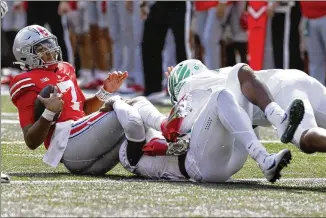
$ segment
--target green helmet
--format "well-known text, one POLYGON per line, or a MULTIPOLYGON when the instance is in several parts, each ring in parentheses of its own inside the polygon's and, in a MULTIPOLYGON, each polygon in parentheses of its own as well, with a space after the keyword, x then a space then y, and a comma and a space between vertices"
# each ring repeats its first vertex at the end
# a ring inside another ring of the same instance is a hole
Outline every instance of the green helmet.
POLYGON ((168 80, 168 91, 171 98, 171 102, 173 103, 177 102, 177 97, 180 91, 185 79, 193 75, 195 75, 203 71, 208 70, 208 69, 200 60, 194 59, 190 59, 181 62, 175 66, 171 72, 169 77, 168 80))

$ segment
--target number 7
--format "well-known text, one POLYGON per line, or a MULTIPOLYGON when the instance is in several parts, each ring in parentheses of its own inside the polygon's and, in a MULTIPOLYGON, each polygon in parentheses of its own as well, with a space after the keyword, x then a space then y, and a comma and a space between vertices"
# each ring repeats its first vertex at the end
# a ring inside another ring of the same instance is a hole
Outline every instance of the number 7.
POLYGON ((76 91, 75 86, 71 80, 67 80, 59 83, 57 85, 61 93, 63 93, 67 92, 68 89, 70 89, 70 94, 71 92, 72 101, 71 99, 72 104, 71 106, 73 110, 75 110, 79 111, 80 109, 80 102, 77 102, 77 95, 76 91))

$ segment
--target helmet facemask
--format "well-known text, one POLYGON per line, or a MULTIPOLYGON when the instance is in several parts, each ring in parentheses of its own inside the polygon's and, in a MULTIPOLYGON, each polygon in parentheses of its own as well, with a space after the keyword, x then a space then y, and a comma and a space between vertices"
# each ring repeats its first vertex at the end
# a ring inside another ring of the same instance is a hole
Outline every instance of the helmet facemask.
POLYGON ((49 36, 51 37, 44 38, 32 44, 27 45, 21 48, 22 61, 24 61, 24 63, 18 63, 27 69, 42 68, 46 68, 50 66, 54 65, 62 61, 62 54, 61 49, 57 42, 57 40, 55 36, 49 36))

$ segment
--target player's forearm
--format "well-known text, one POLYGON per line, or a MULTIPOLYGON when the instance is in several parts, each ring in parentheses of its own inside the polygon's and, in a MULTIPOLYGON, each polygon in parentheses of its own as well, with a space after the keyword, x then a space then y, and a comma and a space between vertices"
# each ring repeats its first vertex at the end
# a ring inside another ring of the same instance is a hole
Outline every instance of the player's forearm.
POLYGON ((88 98, 84 103, 84 107, 83 109, 86 115, 88 115, 99 110, 102 106, 104 102, 99 100, 95 95, 94 97, 88 98))
POLYGON ((24 135, 24 139, 26 144, 29 148, 33 150, 40 146, 45 140, 49 132, 51 125, 52 122, 49 121, 42 117, 40 117, 40 119, 34 123, 35 124, 23 128, 24 135))

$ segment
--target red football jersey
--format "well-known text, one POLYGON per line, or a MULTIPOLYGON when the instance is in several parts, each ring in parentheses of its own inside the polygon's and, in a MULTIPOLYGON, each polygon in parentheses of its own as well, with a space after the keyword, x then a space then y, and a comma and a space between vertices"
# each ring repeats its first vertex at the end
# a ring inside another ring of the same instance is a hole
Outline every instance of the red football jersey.
MULTIPOLYGON (((58 89, 59 93, 62 93, 62 99, 64 102, 60 116, 56 122, 63 122, 69 120, 77 120, 85 116, 83 109, 85 99, 84 95, 78 85, 77 82, 74 68, 68 63, 64 62, 58 64, 58 68, 56 72, 44 70, 45 69, 36 69, 19 74, 14 78, 10 85, 10 95, 12 101, 18 109, 19 113, 19 118, 21 127, 34 123, 34 103, 37 96, 47 85, 51 84, 59 88, 58 89)), ((47 139, 44 146, 48 147, 52 133, 52 130, 48 135, 47 139)))

